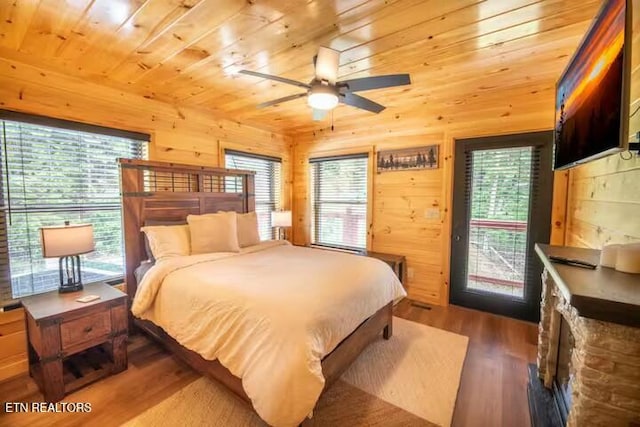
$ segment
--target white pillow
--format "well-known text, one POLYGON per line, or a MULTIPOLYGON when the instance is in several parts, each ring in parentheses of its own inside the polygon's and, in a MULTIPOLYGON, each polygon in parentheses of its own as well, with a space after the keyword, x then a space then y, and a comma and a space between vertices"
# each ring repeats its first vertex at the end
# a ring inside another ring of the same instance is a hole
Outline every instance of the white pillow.
POLYGON ((185 256, 190 254, 190 234, 188 225, 161 226, 145 226, 140 230, 144 232, 149 243, 149 247, 155 260, 159 261, 163 259, 179 256, 185 256))
POLYGON ((238 241, 236 212, 221 212, 221 213, 201 215, 191 215, 187 216, 187 221, 189 225, 189 230, 191 238, 191 253, 195 254, 219 252, 240 252, 240 247, 238 241))
POLYGON ((258 227, 258 220, 256 212, 254 211, 243 214, 237 214, 237 227, 238 241, 241 248, 249 246, 260 244, 260 237, 258 227))

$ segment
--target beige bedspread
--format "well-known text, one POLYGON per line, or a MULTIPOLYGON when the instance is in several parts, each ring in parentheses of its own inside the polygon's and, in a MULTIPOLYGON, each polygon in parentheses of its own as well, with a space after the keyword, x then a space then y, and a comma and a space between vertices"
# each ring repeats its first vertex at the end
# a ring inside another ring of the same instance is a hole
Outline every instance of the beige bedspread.
POLYGON ((362 322, 388 303, 407 294, 388 265, 376 259, 330 251, 298 247, 279 241, 269 241, 245 249, 240 253, 218 253, 175 258, 160 262, 147 273, 140 284, 132 306, 133 315, 156 323, 181 344, 210 360, 216 359, 242 381, 245 390, 262 419, 273 426, 295 426, 311 413, 324 386, 320 360, 330 352, 362 322))

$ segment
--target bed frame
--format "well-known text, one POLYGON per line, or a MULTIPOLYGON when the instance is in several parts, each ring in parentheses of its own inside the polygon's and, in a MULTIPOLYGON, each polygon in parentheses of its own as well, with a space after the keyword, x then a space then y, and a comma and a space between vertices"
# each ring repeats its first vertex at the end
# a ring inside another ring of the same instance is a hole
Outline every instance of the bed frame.
MULTIPOLYGON (((173 221, 186 220, 187 215, 213 213, 222 210, 243 213, 255 211, 254 172, 248 171, 126 159, 119 159, 120 168, 126 269, 126 286, 130 304, 136 292, 137 287, 134 271, 146 257, 143 236, 139 229, 148 221, 173 221)), ((365 321, 322 360, 322 368, 325 379, 325 390, 338 379, 369 343, 383 331, 383 337, 388 340, 392 334, 392 303, 389 303, 365 321)), ((130 314, 131 330, 140 329, 159 341, 169 350, 197 371, 222 383, 243 400, 251 403, 242 386, 241 380, 215 360, 206 360, 196 353, 182 346, 159 327, 151 322, 135 318, 130 314)))

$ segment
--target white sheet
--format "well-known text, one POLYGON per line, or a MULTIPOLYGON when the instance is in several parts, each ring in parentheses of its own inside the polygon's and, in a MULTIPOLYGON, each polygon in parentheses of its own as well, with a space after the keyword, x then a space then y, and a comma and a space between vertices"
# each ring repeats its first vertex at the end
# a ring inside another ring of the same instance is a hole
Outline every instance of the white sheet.
POLYGON ((181 344, 210 360, 216 359, 242 381, 245 390, 262 419, 273 426, 291 426, 299 424, 313 409, 324 386, 320 360, 331 351, 362 322, 388 303, 407 295, 390 267, 377 259, 330 251, 291 246, 281 241, 271 241, 243 249, 240 253, 224 253, 179 257, 160 262, 145 275, 134 299, 132 310, 135 316, 150 320, 162 328, 181 344))

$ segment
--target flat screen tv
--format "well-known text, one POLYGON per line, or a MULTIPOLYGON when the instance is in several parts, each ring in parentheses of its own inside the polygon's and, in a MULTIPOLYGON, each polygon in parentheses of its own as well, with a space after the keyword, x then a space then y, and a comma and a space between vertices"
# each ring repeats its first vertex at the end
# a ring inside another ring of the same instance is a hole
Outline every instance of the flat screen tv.
POLYGON ((605 0, 603 5, 576 52, 558 81, 556 88, 555 129, 554 136, 555 150, 554 169, 563 169, 626 149, 628 142, 629 80, 631 33, 631 0, 605 0))

